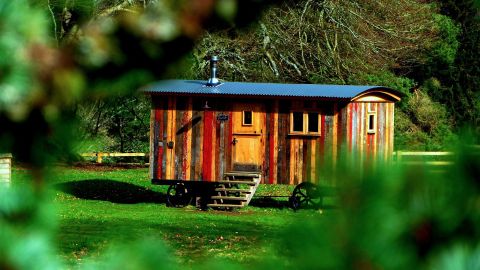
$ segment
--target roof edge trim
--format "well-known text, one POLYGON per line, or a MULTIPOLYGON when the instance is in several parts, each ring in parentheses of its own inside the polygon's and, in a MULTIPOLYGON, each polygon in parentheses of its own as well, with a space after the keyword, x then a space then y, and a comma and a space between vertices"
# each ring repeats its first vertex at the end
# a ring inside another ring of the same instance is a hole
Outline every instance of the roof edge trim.
POLYGON ((370 96, 379 96, 387 100, 391 101, 396 102, 400 101, 404 94, 398 91, 389 88, 383 87, 375 87, 362 92, 351 99, 351 101, 368 101, 364 98, 366 98, 370 96))

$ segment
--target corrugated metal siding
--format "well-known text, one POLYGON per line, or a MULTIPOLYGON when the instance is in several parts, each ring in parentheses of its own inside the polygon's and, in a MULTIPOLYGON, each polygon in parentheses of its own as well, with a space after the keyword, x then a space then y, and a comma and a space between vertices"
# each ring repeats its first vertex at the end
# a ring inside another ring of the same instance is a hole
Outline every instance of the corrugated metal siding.
POLYGON ((144 92, 154 94, 189 94, 212 95, 231 95, 277 97, 309 97, 328 98, 351 99, 366 91, 370 90, 381 89, 397 94, 394 90, 379 86, 336 85, 302 84, 255 83, 247 82, 224 82, 217 86, 207 86, 205 81, 191 80, 165 80, 147 86, 142 89, 144 92))

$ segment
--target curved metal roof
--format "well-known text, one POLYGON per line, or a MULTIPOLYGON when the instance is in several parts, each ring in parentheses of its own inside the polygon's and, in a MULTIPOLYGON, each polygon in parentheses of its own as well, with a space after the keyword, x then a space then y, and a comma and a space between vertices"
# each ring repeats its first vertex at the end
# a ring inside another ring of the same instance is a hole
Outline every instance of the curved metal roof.
POLYGON ((298 84, 263 83, 241 82, 224 82, 215 86, 208 86, 205 81, 193 80, 164 80, 147 86, 142 89, 144 92, 152 94, 185 94, 208 95, 246 96, 267 97, 302 97, 323 98, 352 99, 366 92, 377 90, 399 97, 403 95, 399 92, 385 87, 377 86, 343 85, 298 84))

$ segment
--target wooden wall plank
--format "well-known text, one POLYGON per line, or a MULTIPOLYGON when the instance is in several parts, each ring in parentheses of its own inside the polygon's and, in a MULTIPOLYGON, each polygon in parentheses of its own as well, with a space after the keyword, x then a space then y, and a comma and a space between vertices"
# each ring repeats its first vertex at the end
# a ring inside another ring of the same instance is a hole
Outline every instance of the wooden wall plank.
POLYGON ((214 143, 213 144, 214 124, 213 120, 214 118, 214 112, 210 110, 206 110, 204 113, 203 141, 202 175, 202 179, 206 181, 213 181, 213 165, 214 159, 213 155, 214 143))
POLYGON ((290 105, 288 101, 284 101, 282 100, 279 104, 279 131, 278 135, 279 145, 278 153, 279 165, 277 176, 277 183, 285 184, 289 184, 290 180, 290 169, 289 162, 291 153, 290 152, 290 146, 291 144, 288 138, 289 126, 290 121, 289 112, 289 107, 290 105))
POLYGON ((365 162, 365 157, 364 150, 366 141, 366 135, 367 131, 366 126, 367 118, 366 107, 366 103, 360 103, 361 111, 361 113, 359 117, 359 127, 360 125, 359 139, 358 152, 359 150, 358 156, 359 154, 360 173, 363 173, 363 165, 365 162))
POLYGON ((178 97, 176 103, 175 118, 175 127, 172 132, 173 132, 175 139, 174 150, 174 165, 173 170, 174 174, 173 179, 184 180, 182 170, 183 159, 185 158, 184 154, 184 149, 183 144, 184 146, 183 133, 184 135, 183 119, 185 112, 185 103, 186 101, 184 97, 178 97))
POLYGON ((318 182, 317 176, 316 171, 317 173, 317 152, 316 150, 317 146, 317 142, 319 138, 316 138, 311 141, 310 148, 309 158, 310 160, 310 169, 308 170, 310 173, 309 178, 311 182, 316 183, 318 182))
MULTIPOLYGON (((172 141, 175 146, 176 142, 176 134, 175 136, 176 130, 176 97, 169 97, 168 102, 167 120, 166 118, 167 126, 167 143, 172 141)), ((171 148, 167 147, 166 161, 165 174, 165 179, 173 179, 175 176, 175 147, 171 148)))
POLYGON ((202 101, 198 102, 194 102, 193 105, 195 113, 196 112, 194 133, 191 134, 194 136, 195 146, 193 151, 195 152, 194 157, 195 155, 194 168, 194 179, 199 180, 203 179, 203 155, 204 129, 204 125, 205 117, 204 110, 200 104, 205 104, 202 101))
POLYGON ((268 183, 273 184, 277 183, 277 172, 278 144, 279 146, 278 137, 278 107, 279 105, 278 100, 275 100, 271 108, 269 122, 269 128, 270 132, 269 141, 269 168, 268 183))
POLYGON ((162 174, 160 178, 161 179, 168 179, 166 178, 167 170, 167 157, 169 153, 167 145, 168 139, 167 141, 168 135, 168 128, 169 124, 168 115, 169 115, 168 108, 169 103, 167 97, 167 100, 163 102, 163 121, 162 126, 163 134, 161 134, 160 139, 163 144, 162 168, 162 174))
MULTIPOLYGON (((373 140, 374 145, 373 146, 373 160, 376 160, 377 154, 377 144, 378 130, 378 126, 377 128, 377 132, 375 132, 373 140)), ((373 103, 374 109, 377 113, 377 126, 378 124, 378 114, 380 113, 378 107, 378 103, 373 103)))
POLYGON ((288 140, 290 144, 289 147, 290 158, 288 162, 289 166, 289 177, 288 182, 291 186, 292 185, 295 183, 295 173, 296 175, 295 166, 295 160, 297 159, 298 153, 296 144, 296 140, 289 138, 289 140, 288 140))
POLYGON ((384 148, 385 142, 385 132, 386 128, 385 115, 386 111, 385 110, 385 103, 377 103, 377 115, 378 131, 376 145, 376 155, 378 159, 382 159, 384 158, 385 146, 384 148))
POLYGON ((183 148, 182 171, 182 179, 187 180, 192 180, 191 177, 192 150, 192 128, 193 120, 192 115, 193 117, 192 106, 192 98, 188 96, 187 101, 187 107, 183 115, 182 124, 186 129, 183 134, 183 148))
POLYGON ((266 108, 264 128, 266 135, 266 140, 264 143, 264 154, 265 152, 264 166, 263 166, 265 173, 261 183, 270 183, 271 179, 273 161, 272 160, 273 153, 271 148, 273 141, 272 136, 273 138, 273 126, 272 121, 273 115, 272 110, 273 112, 273 104, 269 103, 266 108))
MULTIPOLYGON (((349 152, 351 153, 355 151, 358 144, 358 139, 357 141, 358 135, 358 131, 357 126, 358 128, 358 123, 360 120, 358 116, 358 103, 353 103, 351 104, 350 125, 350 143, 349 152)), ((351 155, 350 155, 350 157, 355 157, 351 155)))
POLYGON ((388 155, 391 159, 394 149, 394 120, 395 104, 390 102, 389 107, 389 143, 388 143, 390 151, 389 151, 388 155))
POLYGON ((318 147, 317 151, 316 164, 317 162, 315 174, 317 179, 316 183, 320 183, 321 179, 325 177, 324 171, 325 169, 325 159, 327 159, 325 149, 325 144, 330 136, 331 137, 334 131, 333 128, 333 117, 323 114, 321 118, 321 135, 318 140, 317 147, 318 147))
MULTIPOLYGON (((227 121, 227 129, 226 127, 228 134, 226 144, 226 150, 228 154, 226 154, 226 168, 228 168, 228 170, 232 170, 233 168, 232 160, 233 142, 233 128, 232 117, 232 113, 230 110, 228 113, 229 121, 227 121)), ((229 107, 232 108, 232 104, 230 104, 229 107)))
POLYGON ((163 111, 160 107, 155 110, 155 127, 156 125, 155 134, 155 146, 154 146, 156 150, 155 156, 157 160, 155 164, 156 168, 156 173, 155 178, 157 179, 161 179, 163 175, 163 169, 164 171, 163 165, 164 147, 165 147, 164 143, 162 139, 164 131, 163 129, 164 123, 163 115, 164 117, 163 111))
POLYGON ((311 157, 312 149, 312 142, 316 139, 312 138, 307 138, 303 140, 303 168, 302 177, 303 181, 313 182, 312 181, 312 176, 311 178, 312 170, 312 155, 311 157))
POLYGON ((303 154, 304 150, 303 145, 303 139, 297 138, 295 139, 296 143, 296 148, 297 150, 296 155, 296 159, 294 160, 295 170, 295 186, 303 181, 303 164, 304 166, 303 159, 303 154))
POLYGON ((217 116, 222 113, 223 113, 220 108, 214 115, 215 130, 214 137, 216 147, 214 147, 214 154, 215 158, 214 165, 214 172, 215 177, 212 179, 216 180, 220 180, 223 168, 224 164, 224 147, 223 142, 225 138, 224 136, 225 126, 223 122, 217 120, 217 116))
POLYGON ((198 180, 200 179, 197 166, 199 166, 198 163, 200 152, 199 150, 201 143, 199 136, 200 136, 200 127, 202 119, 201 114, 193 105, 196 101, 192 100, 192 116, 191 139, 191 148, 190 173, 190 178, 193 180, 198 180))
POLYGON ((385 106, 385 125, 386 123, 385 130, 385 144, 384 146, 385 150, 383 154, 383 158, 387 163, 390 159, 387 154, 391 152, 389 142, 390 137, 389 136, 390 131, 389 127, 390 123, 389 112, 390 103, 386 103, 385 106))
POLYGON ((157 149, 158 141, 157 136, 156 136, 158 132, 156 122, 156 110, 154 106, 152 104, 152 108, 150 111, 150 120, 149 141, 149 164, 151 164, 149 167, 149 178, 152 179, 158 179, 157 177, 157 173, 156 173, 158 166, 157 159, 158 161, 158 147, 157 149))

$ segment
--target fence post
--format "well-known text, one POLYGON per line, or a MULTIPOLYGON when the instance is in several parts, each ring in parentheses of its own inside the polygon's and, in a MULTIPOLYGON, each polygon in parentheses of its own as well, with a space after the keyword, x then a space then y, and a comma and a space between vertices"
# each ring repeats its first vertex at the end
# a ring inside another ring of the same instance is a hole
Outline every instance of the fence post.
POLYGON ((12 155, 10 154, 0 154, 0 185, 2 185, 9 186, 11 181, 11 173, 12 155))
POLYGON ((97 163, 101 164, 102 163, 102 159, 103 153, 99 152, 97 154, 97 163))

